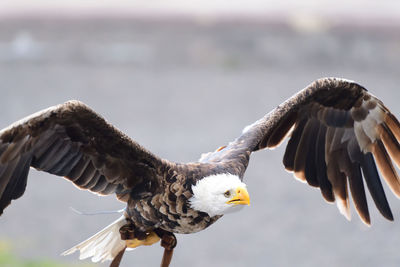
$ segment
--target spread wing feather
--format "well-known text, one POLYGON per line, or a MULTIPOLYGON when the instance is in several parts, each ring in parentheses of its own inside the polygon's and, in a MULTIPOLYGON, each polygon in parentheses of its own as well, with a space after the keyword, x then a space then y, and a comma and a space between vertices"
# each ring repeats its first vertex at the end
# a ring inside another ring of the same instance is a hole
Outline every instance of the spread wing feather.
MULTIPOLYGON (((378 209, 385 218, 393 221, 393 216, 385 195, 376 166, 389 187, 397 197, 400 197, 400 181, 391 159, 399 166, 400 151, 399 138, 399 124, 397 120, 383 104, 380 100, 370 94, 362 87, 355 83, 339 79, 321 79, 312 84, 282 106, 286 112, 300 114, 294 123, 294 131, 288 144, 284 159, 285 166, 289 171, 293 171, 296 177, 306 181, 311 185, 320 187, 324 198, 329 202, 336 200, 339 210, 350 220, 349 201, 349 194, 351 193, 355 207, 360 217, 367 224, 371 224, 362 176, 378 209), (285 159, 292 157, 297 145, 294 168, 285 159), (288 102, 294 103, 288 109, 288 102)), ((252 150, 262 149, 269 146, 260 146, 261 142, 252 150)), ((263 139, 270 139, 266 130, 263 139)), ((278 127, 284 123, 278 122, 278 127)), ((290 118, 290 114, 284 117, 290 118)), ((260 123, 257 127, 263 127, 260 123)), ((280 131, 274 128, 274 132, 280 131)), ((286 124, 285 129, 289 128, 286 124)))
POLYGON ((142 196, 156 190, 162 176, 164 168, 169 163, 154 156, 108 123, 85 105, 77 101, 71 101, 64 104, 53 107, 28 117, 14 124, 0 132, 0 214, 11 201, 20 197, 24 193, 30 166, 68 179, 81 189, 85 189, 101 195, 116 193, 119 199, 125 201, 133 194, 142 196))
MULTIPOLYGON (((261 119, 244 129, 242 135, 222 150, 208 156, 208 161, 215 162, 233 161, 241 154, 249 154, 255 151, 266 148, 273 148, 281 143, 286 136, 290 136, 283 159, 283 164, 287 170, 293 172, 295 177, 315 187, 319 187, 324 198, 329 202, 336 202, 341 213, 350 219, 349 202, 349 195, 351 194, 358 214, 366 224, 370 224, 370 217, 364 187, 365 183, 378 209, 385 218, 393 221, 393 216, 386 198, 379 175, 378 170, 395 195, 400 198, 400 181, 392 160, 400 167, 400 125, 398 121, 383 104, 380 100, 368 93, 366 89, 352 81, 335 78, 324 78, 316 81, 280 105, 261 119)), ((247 166, 247 162, 243 162, 240 169, 242 174, 247 166)))

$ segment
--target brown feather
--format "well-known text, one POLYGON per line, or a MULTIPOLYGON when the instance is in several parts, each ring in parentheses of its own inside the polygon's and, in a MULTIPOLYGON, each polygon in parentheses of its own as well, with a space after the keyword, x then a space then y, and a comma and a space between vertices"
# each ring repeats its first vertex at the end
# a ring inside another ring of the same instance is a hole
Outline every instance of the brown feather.
POLYGON ((327 126, 336 127, 342 127, 346 125, 350 119, 350 114, 348 111, 339 109, 331 108, 322 108, 320 112, 322 113, 318 116, 322 122, 324 122, 327 126))
POLYGON ((372 153, 369 152, 365 154, 360 151, 360 158, 359 158, 363 173, 363 175, 371 195, 374 201, 376 206, 383 216, 387 219, 393 221, 393 215, 389 205, 378 173, 373 157, 372 153))
POLYGON ((100 192, 104 190, 105 190, 108 185, 108 184, 105 177, 102 174, 99 178, 99 179, 95 185, 89 189, 92 191, 95 192, 100 192))
POLYGON ((107 183, 107 186, 103 189, 98 191, 99 194, 106 195, 113 193, 118 186, 118 184, 115 184, 107 183))
MULTIPOLYGON (((10 165, 15 165, 11 163, 8 167, 10 175, 8 180, 6 176, 4 180, 0 186, 0 215, 1 215, 5 207, 11 203, 11 200, 19 198, 24 192, 26 187, 27 175, 29 170, 31 158, 29 154, 25 154, 19 157, 18 164, 18 169, 10 165), (8 182, 5 188, 3 188, 6 181, 8 182), (15 169, 12 171, 13 168, 15 169)), ((17 161, 17 159, 14 160, 17 161)))
POLYGON ((295 174, 298 178, 306 180, 308 184, 315 187, 319 186, 319 181, 318 183, 317 177, 315 163, 316 144, 315 143, 319 129, 319 122, 315 119, 310 119, 307 124, 303 132, 303 134, 296 153, 295 164, 295 174))
POLYGON ((116 195, 117 199, 123 202, 128 202, 129 198, 129 194, 127 193, 121 193, 123 194, 117 193, 116 195))
POLYGON ((389 186, 393 193, 398 197, 400 197, 400 185, 398 176, 396 171, 393 166, 392 162, 384 147, 383 143, 379 140, 377 140, 372 144, 371 149, 371 151, 374 156, 375 159, 379 169, 386 182, 389 186))
MULTIPOLYGON (((27 178, 30 167, 31 159, 32 161, 30 154, 26 154, 21 157, 21 158, 18 164, 19 168, 18 167, 18 171, 14 172, 12 179, 14 180, 14 187, 10 192, 9 196, 13 199, 17 199, 22 196, 25 190, 27 183, 27 178)), ((0 204, 1 208, 2 204, 0 204)), ((3 197, 5 196, 4 194, 3 197)))
POLYGON ((330 154, 333 141, 335 135, 335 131, 336 129, 332 127, 327 127, 326 135, 325 140, 325 153, 324 157, 326 164, 327 165, 328 165, 330 158, 330 154))
POLYGON ((107 162, 107 164, 102 169, 102 171, 104 175, 107 179, 107 181, 111 183, 117 180, 121 175, 123 171, 123 169, 121 169, 120 163, 116 161, 111 161, 111 160, 107 162))
POLYGON ((50 145, 43 155, 39 158, 38 157, 35 161, 36 168, 40 170, 44 170, 52 167, 51 162, 57 153, 62 147, 62 142, 59 140, 58 140, 51 145, 50 145))
POLYGON ((358 107, 353 107, 351 110, 351 115, 354 120, 354 121, 358 121, 358 122, 362 121, 367 117, 369 112, 368 109, 367 109, 362 106, 358 107))
POLYGON ((19 160, 19 156, 18 158, 16 158, 10 162, 8 162, 5 166, 4 170, 2 173, 0 181, 0 196, 2 195, 10 181, 10 179, 16 168, 19 160))
POLYGON ((400 167, 400 145, 393 134, 387 126, 387 125, 383 123, 378 125, 378 129, 377 130, 382 141, 390 156, 394 161, 399 169, 400 167))
POLYGON ((44 165, 43 168, 44 169, 47 171, 51 170, 54 166, 55 166, 67 155, 72 154, 71 152, 71 148, 72 144, 68 141, 59 142, 61 143, 61 145, 56 151, 55 149, 52 153, 48 153, 50 154, 50 157, 44 165))
POLYGON ((347 188, 347 180, 345 174, 340 171, 339 164, 342 158, 340 151, 336 151, 331 154, 331 159, 327 166, 327 175, 330 182, 332 186, 332 190, 334 193, 336 201, 340 210, 342 214, 346 216, 346 218, 350 219, 350 215, 349 202, 347 188))
POLYGON ((326 125, 321 124, 319 129, 318 136, 316 140, 316 158, 315 163, 317 171, 317 178, 319 182, 319 186, 322 194, 325 200, 329 202, 334 202, 335 198, 332 190, 332 186, 328 179, 326 171, 325 152, 325 144, 327 129, 326 125))
POLYGON ((261 142, 260 148, 268 147, 269 148, 273 148, 279 146, 281 143, 290 132, 290 130, 293 126, 296 121, 297 117, 297 112, 292 112, 283 118, 282 118, 278 125, 272 133, 268 140, 266 145, 264 145, 264 142, 261 142))
POLYGON ((67 176, 71 181, 74 181, 78 179, 83 173, 90 162, 90 159, 86 158, 87 157, 82 157, 80 161, 76 164, 67 176))
POLYGON ((68 158, 66 158, 64 162, 56 168, 55 167, 49 170, 50 173, 55 174, 61 176, 68 176, 71 171, 82 158, 83 156, 83 154, 78 152, 77 153, 73 153, 69 154, 68 158))
MULTIPOLYGON (((347 151, 343 151, 340 162, 339 161, 340 170, 345 173, 348 178, 350 190, 355 207, 357 212, 364 223, 370 226, 370 217, 364 186, 362 179, 362 176, 359 162, 352 162, 347 151)), ((355 135, 352 140, 350 140, 348 144, 347 149, 352 149, 351 143, 356 144, 355 135)))
POLYGON ((59 136, 55 134, 52 130, 49 130, 44 132, 42 136, 34 138, 33 141, 35 141, 34 150, 35 158, 38 159, 42 157, 48 149, 49 147, 53 146, 54 143, 58 142, 59 136))
POLYGON ((312 135, 312 131, 314 131, 313 125, 313 121, 309 120, 306 124, 302 133, 299 143, 297 147, 294 163, 294 175, 300 180, 305 182, 306 180, 305 172, 307 156, 308 151, 310 144, 310 138, 312 135))
POLYGON ((38 169, 41 169, 46 171, 50 169, 59 162, 59 160, 69 152, 70 148, 70 146, 67 141, 63 141, 59 140, 51 146, 49 148, 42 157, 35 161, 36 166, 37 165, 38 169))
POLYGON ((396 117, 394 117, 390 112, 386 112, 384 117, 384 121, 388 127, 394 135, 398 141, 399 139, 400 141, 400 124, 396 117))
POLYGON ((87 184, 83 184, 82 187, 83 187, 90 190, 96 185, 100 178, 100 177, 104 176, 99 172, 97 171, 90 181, 87 182, 87 184))
POLYGON ((345 129, 343 128, 334 128, 334 133, 331 144, 329 148, 329 154, 333 154, 336 151, 343 149, 344 145, 343 146, 342 139, 344 135, 345 131, 345 129))
POLYGON ((61 159, 50 168, 47 171, 50 173, 55 174, 61 176, 66 176, 80 159, 83 155, 76 149, 72 146, 68 153, 64 155, 61 159))
POLYGON ((364 186, 362 179, 362 176, 359 164, 355 164, 357 165, 353 165, 348 176, 350 189, 354 204, 357 212, 362 221, 366 224, 369 225, 371 224, 370 216, 367 201, 364 186))
POLYGON ((93 178, 95 175, 97 171, 97 169, 95 169, 91 161, 90 160, 87 166, 80 177, 74 182, 77 186, 82 187, 89 183, 93 178))
POLYGON ((29 136, 25 136, 25 138, 23 138, 14 143, 9 144, 6 150, 1 154, 0 159, 0 163, 6 163, 7 161, 11 161, 20 154, 21 150, 23 150, 24 144, 25 146, 28 140, 29 140, 29 136))
POLYGON ((304 119, 296 123, 296 126, 288 143, 286 149, 283 160, 283 163, 285 167, 288 171, 292 171, 294 170, 295 158, 298 145, 302 136, 302 133, 307 120, 304 119))

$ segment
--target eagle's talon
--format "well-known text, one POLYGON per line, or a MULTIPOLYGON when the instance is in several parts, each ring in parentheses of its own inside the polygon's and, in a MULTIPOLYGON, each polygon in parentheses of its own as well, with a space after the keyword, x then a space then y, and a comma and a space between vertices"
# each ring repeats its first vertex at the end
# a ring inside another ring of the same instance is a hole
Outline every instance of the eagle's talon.
POLYGON ((119 229, 119 232, 121 236, 121 240, 131 240, 135 238, 135 234, 133 226, 133 224, 127 224, 123 226, 119 229))

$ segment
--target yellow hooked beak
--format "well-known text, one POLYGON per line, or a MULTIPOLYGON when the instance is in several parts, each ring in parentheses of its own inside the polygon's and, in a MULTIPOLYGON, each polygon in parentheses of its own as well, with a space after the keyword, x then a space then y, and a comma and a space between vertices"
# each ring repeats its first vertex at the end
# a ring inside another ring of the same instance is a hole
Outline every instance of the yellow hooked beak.
POLYGON ((247 188, 239 187, 235 189, 235 194, 229 201, 225 202, 228 204, 241 205, 250 205, 250 198, 247 190, 245 189, 247 188))

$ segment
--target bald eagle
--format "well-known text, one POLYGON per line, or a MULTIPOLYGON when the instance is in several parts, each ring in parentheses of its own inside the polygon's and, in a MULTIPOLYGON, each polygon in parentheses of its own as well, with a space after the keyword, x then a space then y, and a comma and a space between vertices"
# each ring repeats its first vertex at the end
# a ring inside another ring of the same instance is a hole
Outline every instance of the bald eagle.
POLYGON ((252 152, 278 146, 284 139, 289 138, 283 160, 284 167, 298 179, 320 189, 324 199, 329 202, 336 202, 339 210, 346 218, 350 218, 349 199, 350 192, 357 212, 364 224, 371 224, 364 185, 366 185, 377 208, 386 219, 393 220, 393 216, 384 192, 378 171, 396 196, 400 198, 400 180, 391 160, 400 166, 400 124, 382 102, 357 83, 340 78, 322 78, 312 83, 259 120, 246 127, 238 138, 213 152, 203 154, 198 162, 176 163, 158 157, 139 145, 110 124, 88 107, 79 101, 71 101, 47 109, 27 117, 0 131, 0 216, 12 200, 23 196, 30 167, 66 178, 78 187, 100 195, 115 194, 118 200, 127 203, 123 216, 97 234, 68 250, 63 254, 69 254, 79 250, 81 259, 92 258, 94 262, 112 260, 111 266, 118 266, 125 249, 160 242, 165 249, 161 265, 168 266, 172 257, 172 252, 177 243, 174 233, 190 234, 203 230, 227 213, 238 210, 251 202, 243 178, 252 152))

